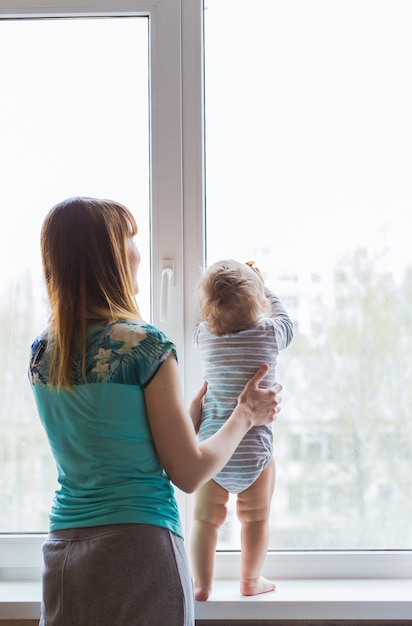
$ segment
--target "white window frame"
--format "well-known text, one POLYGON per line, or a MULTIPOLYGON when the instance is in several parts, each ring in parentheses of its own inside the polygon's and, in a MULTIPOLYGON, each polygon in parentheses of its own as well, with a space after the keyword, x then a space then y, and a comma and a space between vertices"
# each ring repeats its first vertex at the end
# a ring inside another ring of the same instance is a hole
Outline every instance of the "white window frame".
MULTIPOLYGON (((177 344, 182 378, 189 398, 200 381, 200 367, 190 338, 195 318, 192 296, 199 269, 204 261, 204 144, 203 121, 203 0, 0 0, 0 18, 132 16, 149 16, 149 37, 151 68, 150 79, 152 247, 153 321, 169 334, 177 344), (160 322, 160 286, 162 269, 169 259, 174 261, 174 283, 170 293, 168 322, 160 322)), ((276 578, 409 578, 412 570, 412 551, 378 551, 295 552, 269 552, 266 564, 266 575, 276 578)), ((0 536, 0 579, 38 579, 40 574, 42 534, 0 536)), ((216 576, 222 578, 238 578, 239 553, 230 552, 217 554, 216 576)), ((178 494, 183 513, 185 534, 189 532, 192 499, 178 494)))

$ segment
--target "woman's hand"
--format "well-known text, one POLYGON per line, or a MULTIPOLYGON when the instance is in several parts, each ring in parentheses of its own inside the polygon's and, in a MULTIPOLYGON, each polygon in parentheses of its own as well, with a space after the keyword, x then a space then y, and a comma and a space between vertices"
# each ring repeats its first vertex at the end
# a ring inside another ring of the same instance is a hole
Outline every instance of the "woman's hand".
POLYGON ((281 399, 280 392, 283 388, 279 383, 275 382, 273 386, 269 388, 261 388, 258 386, 267 373, 269 368, 268 364, 263 364, 252 378, 248 382, 244 388, 238 399, 238 406, 249 409, 253 427, 254 426, 270 423, 276 420, 277 414, 280 410, 280 405, 281 399))
POLYGON ((204 397, 207 391, 207 381, 204 382, 201 388, 192 400, 189 406, 189 411, 194 427, 196 435, 199 431, 202 415, 204 402, 204 397))

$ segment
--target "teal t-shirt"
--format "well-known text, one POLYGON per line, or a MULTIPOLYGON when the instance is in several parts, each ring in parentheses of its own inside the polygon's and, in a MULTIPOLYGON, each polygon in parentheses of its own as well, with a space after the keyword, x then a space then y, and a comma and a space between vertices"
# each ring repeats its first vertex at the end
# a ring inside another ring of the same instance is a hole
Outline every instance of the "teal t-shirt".
POLYGON ((162 526, 181 536, 182 531, 172 485, 161 465, 151 436, 144 400, 143 390, 172 351, 176 355, 174 344, 158 329, 142 322, 118 321, 105 326, 92 327, 88 332, 86 373, 87 385, 82 380, 80 357, 73 365, 73 392, 48 386, 47 330, 32 344, 29 374, 40 418, 45 429, 57 467, 59 488, 56 492, 50 515, 50 530, 120 523, 142 523, 162 526))

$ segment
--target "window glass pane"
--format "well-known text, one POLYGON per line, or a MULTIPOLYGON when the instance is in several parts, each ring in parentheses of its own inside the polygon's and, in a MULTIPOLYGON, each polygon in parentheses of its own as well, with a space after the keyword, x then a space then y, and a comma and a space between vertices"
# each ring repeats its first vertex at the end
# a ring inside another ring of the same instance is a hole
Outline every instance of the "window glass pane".
POLYGON ((140 290, 147 299, 139 302, 143 316, 150 319, 149 229, 148 20, 144 18, 75 19, 0 21, 0 170, 2 174, 2 199, 3 233, 0 254, 2 273, 0 281, 0 332, 2 337, 3 367, 0 375, 1 401, 0 416, 1 437, 0 444, 0 532, 9 532, 47 530, 55 477, 54 463, 38 419, 27 377, 28 358, 30 342, 46 325, 48 312, 42 279, 39 246, 40 227, 44 216, 55 203, 69 196, 82 195, 113 199, 123 202, 135 213, 140 231, 137 240, 142 256, 140 271, 140 290))
MULTIPOLYGON (((275 549, 412 549, 412 358, 412 264, 410 238, 410 220, 412 201, 412 40, 410 36, 410 3, 406 0, 295 0, 287 2, 264 0, 257 5, 243 0, 206 0, 205 13, 207 264, 224 257, 256 261, 268 285, 279 295, 296 325, 293 343, 279 355, 277 378, 284 386, 282 411, 274 427, 277 482, 272 508, 270 548, 275 549)), ((240 548, 236 519, 221 535, 219 548, 240 548)))

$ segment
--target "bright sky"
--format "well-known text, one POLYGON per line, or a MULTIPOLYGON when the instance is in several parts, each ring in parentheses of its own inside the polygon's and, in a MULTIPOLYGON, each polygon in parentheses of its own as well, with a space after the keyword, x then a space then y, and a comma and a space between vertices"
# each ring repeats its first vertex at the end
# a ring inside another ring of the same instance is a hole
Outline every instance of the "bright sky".
MULTIPOLYGON (((248 0, 208 0, 206 14, 207 202, 209 261, 225 255, 269 262, 277 269, 312 271, 333 267, 338 256, 361 245, 379 251, 388 246, 394 273, 399 273, 410 261, 409 224, 412 201, 412 74, 411 3, 407 0, 323 0, 283 2, 264 0, 252 11, 248 0)), ((146 260, 148 227, 147 46, 147 23, 145 19, 101 20, 0 22, 0 137, 0 170, 2 174, 2 202, 7 218, 7 237, 3 237, 0 258, 3 267, 28 267, 38 255, 38 237, 43 214, 57 201, 74 193, 118 198, 136 211, 142 234, 138 241, 146 260)), ((147 263, 140 275, 145 286, 149 280, 147 263)))
MULTIPOLYGON (((3 233, 0 260, 2 268, 13 268, 16 272, 37 266, 41 277, 39 245, 40 228, 44 215, 57 202, 75 194, 111 198, 121 201, 134 211, 138 220, 141 236, 137 239, 144 259, 141 270, 142 293, 149 294, 148 207, 149 182, 148 161, 148 53, 147 18, 133 19, 56 20, 16 21, 0 22, 0 80, 2 87, 0 97, 0 170, 2 174, 2 215, 7 217, 7 233, 3 233)), ((10 281, 10 272, 3 273, 3 282, 10 281)))
POLYGON ((261 1, 253 11, 248 0, 208 0, 206 14, 206 43, 207 213, 209 220, 209 254, 212 260, 220 256, 249 257, 254 248, 270 248, 270 257, 277 269, 283 266, 311 271, 332 267, 338 256, 362 246, 378 252, 389 246, 393 271, 399 273, 411 260, 409 235, 412 204, 412 38, 412 4, 407 0, 325 0, 261 1))

